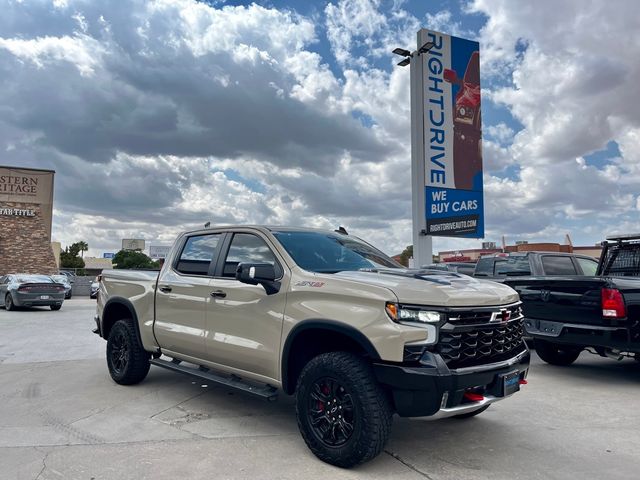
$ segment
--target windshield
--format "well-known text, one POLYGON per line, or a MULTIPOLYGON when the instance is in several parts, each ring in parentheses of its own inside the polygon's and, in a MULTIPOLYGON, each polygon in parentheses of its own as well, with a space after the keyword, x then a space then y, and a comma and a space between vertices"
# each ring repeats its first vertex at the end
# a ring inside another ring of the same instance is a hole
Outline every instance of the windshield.
POLYGON ((52 275, 51 278, 54 282, 61 283, 67 283, 68 281, 67 277, 64 275, 52 275))
POLYGON ((374 268, 403 268, 402 266, 372 246, 357 238, 335 233, 326 232, 286 231, 276 231, 272 233, 297 264, 302 268, 309 271, 321 273, 334 273, 347 270, 352 271, 374 268))

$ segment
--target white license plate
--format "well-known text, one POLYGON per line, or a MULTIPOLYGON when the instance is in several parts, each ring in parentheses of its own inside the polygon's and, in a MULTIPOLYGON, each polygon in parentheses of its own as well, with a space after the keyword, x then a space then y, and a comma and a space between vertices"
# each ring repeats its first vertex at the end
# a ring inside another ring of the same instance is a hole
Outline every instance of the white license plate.
POLYGON ((42 295, 41 294, 40 299, 45 300, 49 299, 51 297, 48 295, 42 295))

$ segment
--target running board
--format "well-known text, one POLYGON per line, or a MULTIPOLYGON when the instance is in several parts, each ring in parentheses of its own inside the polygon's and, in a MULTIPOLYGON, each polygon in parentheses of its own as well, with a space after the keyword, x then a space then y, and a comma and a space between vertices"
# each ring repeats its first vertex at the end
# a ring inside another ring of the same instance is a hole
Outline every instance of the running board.
POLYGON ((259 386, 247 382, 236 376, 232 375, 227 376, 215 373, 205 367, 188 367, 181 365, 181 361, 176 359, 169 361, 151 358, 149 362, 154 365, 181 373, 197 377, 221 385, 229 387, 264 398, 270 401, 277 400, 277 388, 270 385, 259 386))

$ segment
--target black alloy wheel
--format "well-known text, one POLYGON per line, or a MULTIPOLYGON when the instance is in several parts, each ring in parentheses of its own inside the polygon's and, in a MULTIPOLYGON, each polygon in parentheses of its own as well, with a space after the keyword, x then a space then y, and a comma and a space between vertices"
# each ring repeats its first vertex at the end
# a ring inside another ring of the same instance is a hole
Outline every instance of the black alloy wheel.
POLYGON ((305 442, 312 452, 322 461, 344 468, 349 468, 372 459, 382 451, 390 433, 393 411, 388 395, 377 381, 368 360, 357 354, 343 351, 323 353, 310 360, 303 369, 297 381, 296 396, 296 412, 299 428, 305 442))
POLYGON ((11 294, 8 293, 5 298, 5 308, 8 312, 9 311, 15 310, 15 306, 13 302, 11 294))
POLYGON ((146 376, 149 370, 150 366, 149 360, 150 356, 149 352, 145 351, 137 335, 135 325, 131 319, 123 319, 117 321, 111 328, 108 335, 106 353, 108 370, 113 380, 117 383, 123 385, 131 385, 141 382, 146 376))
POLYGON ((110 357, 113 370, 117 375, 122 375, 126 370, 128 364, 129 352, 129 348, 127 339, 123 331, 116 331, 111 342, 111 346, 110 357))
POLYGON ((339 447, 347 443, 354 431, 355 420, 353 398, 346 388, 337 379, 330 377, 323 377, 316 381, 309 392, 307 413, 309 423, 313 432, 320 441, 330 447, 339 447))

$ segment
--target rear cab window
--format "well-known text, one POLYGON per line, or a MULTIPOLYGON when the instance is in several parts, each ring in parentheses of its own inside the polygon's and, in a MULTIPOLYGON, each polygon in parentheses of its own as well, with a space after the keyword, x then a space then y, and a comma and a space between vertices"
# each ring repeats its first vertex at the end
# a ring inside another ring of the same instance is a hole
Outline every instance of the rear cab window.
POLYGON ((570 256, 550 255, 544 255, 541 259, 545 275, 552 276, 574 276, 578 274, 570 256))
POLYGON ((197 235, 188 237, 180 254, 174 266, 175 270, 186 275, 192 275, 205 276, 209 274, 210 264, 216 257, 221 234, 217 233, 213 234, 197 235))
POLYGON ((594 260, 586 258, 575 257, 582 271, 582 274, 586 276, 596 276, 598 263, 594 260))
POLYGON ((495 258, 480 258, 477 263, 475 269, 474 274, 480 276, 489 276, 493 275, 493 266, 495 262, 495 258))
POLYGON ((496 260, 494 268, 494 276, 513 276, 517 275, 526 276, 531 275, 531 269, 528 256, 512 256, 497 260, 496 260))

